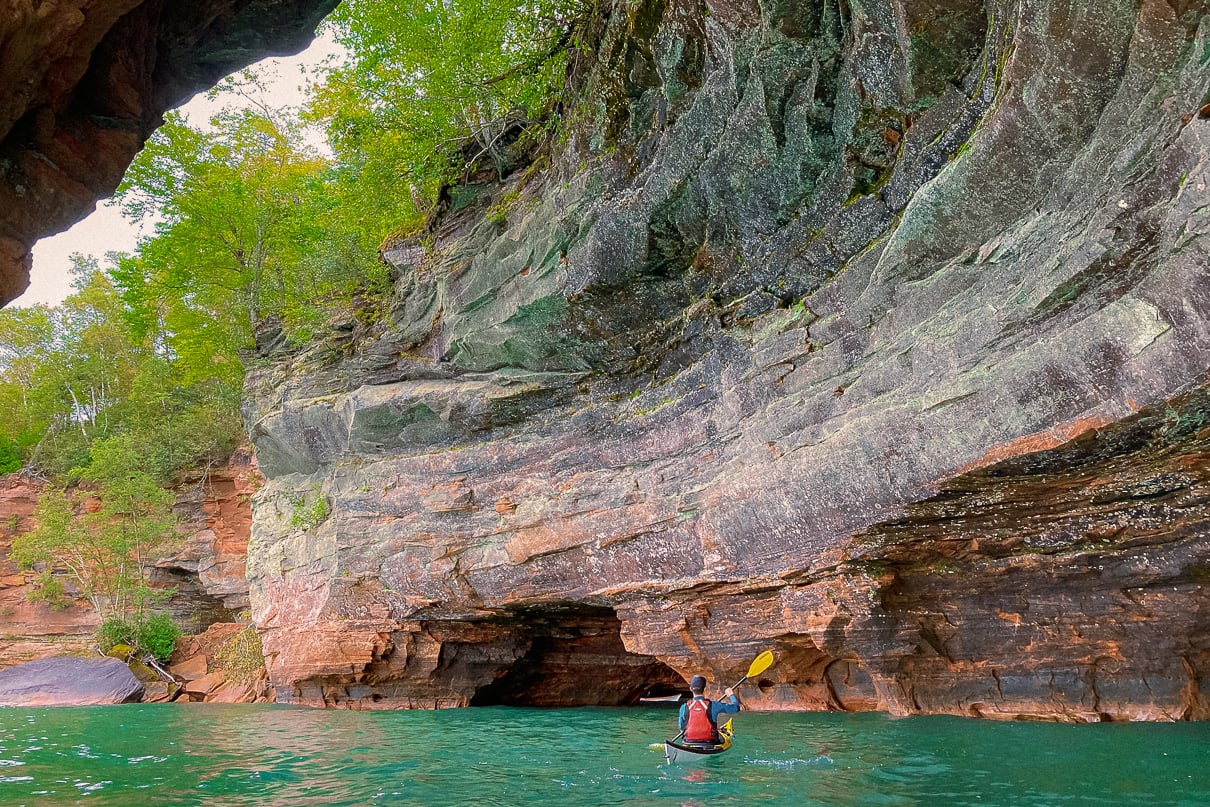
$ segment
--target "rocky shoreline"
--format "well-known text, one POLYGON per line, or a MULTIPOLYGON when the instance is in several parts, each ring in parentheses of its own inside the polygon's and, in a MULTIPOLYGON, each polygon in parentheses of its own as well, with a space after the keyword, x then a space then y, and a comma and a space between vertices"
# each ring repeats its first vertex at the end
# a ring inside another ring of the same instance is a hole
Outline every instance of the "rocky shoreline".
MULTIPOLYGON (((151 585, 176 591, 164 604, 176 621, 192 633, 181 638, 171 659, 159 671, 130 656, 129 649, 114 654, 128 666, 130 691, 116 691, 111 701, 252 703, 271 701, 255 629, 246 621, 235 621, 239 614, 247 614, 248 590, 244 569, 251 516, 250 496, 263 481, 248 450, 237 451, 225 467, 213 469, 205 478, 179 486, 174 509, 180 521, 181 538, 170 555, 153 563, 151 585)), ((19 570, 10 557, 12 537, 33 527, 33 513, 45 485, 17 474, 0 478, 0 510, 9 516, 0 526, 0 630, 0 674, 11 676, 10 684, 0 687, 0 703, 38 705, 50 699, 80 705, 97 702, 91 694, 70 695, 92 678, 79 666, 103 663, 91 638, 99 622, 88 603, 72 598, 62 608, 28 599, 36 572, 19 570), (49 685, 47 663, 61 664, 58 684, 49 685), (44 696, 30 695, 28 682, 43 681, 44 696)), ((102 681, 112 678, 114 671, 100 668, 95 672, 102 681)), ((71 581, 63 577, 65 591, 73 593, 71 581)))

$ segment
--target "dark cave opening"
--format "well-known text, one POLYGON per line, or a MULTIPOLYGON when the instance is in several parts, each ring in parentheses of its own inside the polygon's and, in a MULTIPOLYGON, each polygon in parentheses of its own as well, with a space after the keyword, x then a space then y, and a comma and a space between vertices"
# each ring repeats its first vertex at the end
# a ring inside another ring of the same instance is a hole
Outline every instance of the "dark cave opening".
POLYGON ((640 699, 652 694, 673 695, 686 690, 685 680, 671 668, 653 657, 627 652, 621 637, 621 621, 611 608, 571 603, 553 603, 519 609, 502 616, 528 644, 528 648, 514 663, 499 671, 493 681, 479 688, 470 701, 471 706, 503 705, 564 707, 573 706, 625 706, 638 704, 640 699))

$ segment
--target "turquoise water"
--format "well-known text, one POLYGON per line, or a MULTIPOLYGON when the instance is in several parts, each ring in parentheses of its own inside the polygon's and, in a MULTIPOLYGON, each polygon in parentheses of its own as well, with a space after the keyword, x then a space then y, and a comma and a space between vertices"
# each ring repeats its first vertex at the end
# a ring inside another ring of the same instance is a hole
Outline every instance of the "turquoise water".
POLYGON ((612 709, 549 710, 492 708, 434 712, 343 712, 207 704, 45 709, 0 708, 0 805, 250 805, 559 805, 878 805, 1210 805, 1210 724, 1126 724, 1083 726, 986 722, 940 717, 893 720, 877 715, 743 713, 736 719, 737 735, 733 750, 698 767, 665 765, 662 752, 647 747, 672 731, 674 712, 612 709))

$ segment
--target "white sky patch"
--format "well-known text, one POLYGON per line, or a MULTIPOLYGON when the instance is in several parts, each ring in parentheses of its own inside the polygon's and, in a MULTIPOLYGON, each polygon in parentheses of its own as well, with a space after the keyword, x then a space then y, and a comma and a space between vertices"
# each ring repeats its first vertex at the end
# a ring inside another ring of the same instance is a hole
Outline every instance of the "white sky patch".
MULTIPOLYGON (((118 208, 105 201, 98 204, 92 213, 62 233, 39 240, 34 246, 30 286, 23 295, 10 303, 9 307, 30 306, 40 303, 57 306, 71 293, 69 269, 73 252, 94 256, 103 261, 108 252, 132 252, 141 238, 152 235, 155 221, 132 222, 123 217, 118 208)), ((251 67, 268 89, 268 96, 257 99, 275 109, 300 106, 305 98, 306 85, 315 67, 331 57, 338 57, 346 53, 327 31, 322 32, 307 49, 294 56, 266 59, 251 67)), ((192 127, 207 128, 211 117, 225 108, 251 107, 251 100, 227 93, 212 99, 203 91, 179 108, 192 127)), ((320 132, 306 138, 308 145, 326 153, 327 148, 320 132)))

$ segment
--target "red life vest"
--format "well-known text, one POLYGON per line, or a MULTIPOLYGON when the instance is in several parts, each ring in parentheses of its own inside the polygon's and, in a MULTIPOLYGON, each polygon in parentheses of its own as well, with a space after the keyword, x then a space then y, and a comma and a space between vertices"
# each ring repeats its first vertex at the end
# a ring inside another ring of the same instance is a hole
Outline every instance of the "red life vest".
POLYGON ((711 718, 711 700, 694 698, 687 705, 687 717, 684 736, 686 742, 717 742, 718 738, 716 725, 711 718))

